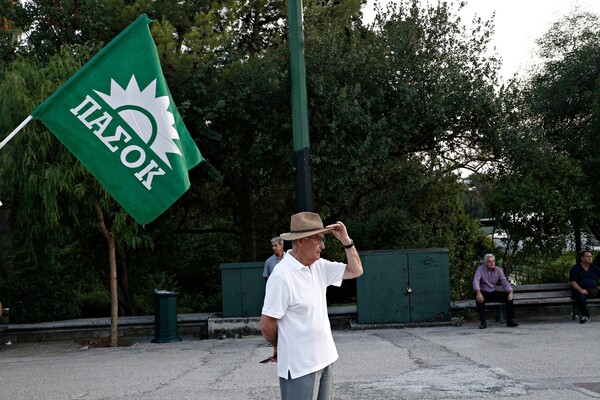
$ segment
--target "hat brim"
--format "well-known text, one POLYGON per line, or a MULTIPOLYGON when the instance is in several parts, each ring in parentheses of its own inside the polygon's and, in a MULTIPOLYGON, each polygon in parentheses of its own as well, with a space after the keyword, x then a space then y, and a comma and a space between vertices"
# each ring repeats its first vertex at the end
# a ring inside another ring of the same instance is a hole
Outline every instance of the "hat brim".
POLYGON ((281 238, 287 241, 291 241, 302 238, 312 236, 316 234, 323 233, 323 232, 328 233, 333 229, 331 228, 325 228, 323 229, 319 229, 303 232, 299 232, 295 233, 293 232, 283 233, 279 235, 281 238))

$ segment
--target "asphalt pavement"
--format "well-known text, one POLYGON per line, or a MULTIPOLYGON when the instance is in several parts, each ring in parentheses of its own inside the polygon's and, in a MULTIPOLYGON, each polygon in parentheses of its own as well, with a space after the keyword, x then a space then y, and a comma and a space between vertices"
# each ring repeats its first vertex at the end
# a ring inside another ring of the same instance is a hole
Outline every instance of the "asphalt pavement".
MULTIPOLYGON (((352 330, 333 331, 340 358, 334 365, 334 399, 371 400, 412 399, 508 399, 571 400, 600 398, 599 358, 600 354, 600 319, 596 316, 588 324, 580 324, 567 316, 547 319, 523 320, 520 327, 508 328, 491 322, 485 330, 478 330, 478 323, 470 322, 461 325, 402 329, 352 330)), ((260 364, 272 351, 260 336, 201 340, 192 336, 182 336, 183 341, 163 344, 151 342, 151 337, 134 338, 133 346, 110 348, 90 348, 67 341, 31 343, 0 344, 0 399, 13 400, 111 399, 116 400, 194 399, 239 400, 279 399, 279 390, 275 363, 260 364)))

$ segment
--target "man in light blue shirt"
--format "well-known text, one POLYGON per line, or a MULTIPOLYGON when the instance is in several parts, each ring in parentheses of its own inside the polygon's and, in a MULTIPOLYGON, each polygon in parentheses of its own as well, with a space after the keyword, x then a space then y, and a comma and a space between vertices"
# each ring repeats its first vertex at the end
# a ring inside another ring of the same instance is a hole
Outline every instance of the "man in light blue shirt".
POLYGON ((284 240, 278 236, 271 239, 271 243, 274 254, 266 260, 263 272, 263 276, 266 282, 273 271, 277 263, 283 258, 284 254, 284 240))
POLYGON ((476 270, 473 281, 473 289, 476 295, 476 303, 481 323, 479 327, 481 329, 487 328, 485 307, 485 302, 504 302, 506 306, 507 327, 514 327, 519 326, 514 320, 513 290, 502 269, 495 265, 495 256, 492 254, 486 254, 481 265, 476 270), (496 291, 498 285, 502 285, 505 291, 496 291))

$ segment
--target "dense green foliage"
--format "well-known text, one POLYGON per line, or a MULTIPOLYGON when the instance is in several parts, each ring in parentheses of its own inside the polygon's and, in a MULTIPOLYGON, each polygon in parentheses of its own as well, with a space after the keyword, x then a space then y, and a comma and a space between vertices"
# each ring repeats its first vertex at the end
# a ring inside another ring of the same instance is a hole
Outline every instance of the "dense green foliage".
MULTIPOLYGON (((483 197, 491 215, 496 218, 497 226, 507 232, 510 242, 503 257, 506 267, 521 269, 528 265, 534 278, 537 265, 550 265, 568 248, 575 250, 594 244, 585 240, 585 232, 592 232, 597 238, 600 233, 600 192, 597 184, 599 159, 595 151, 600 139, 598 118, 600 70, 600 30, 598 26, 598 17, 587 13, 573 13, 556 22, 546 34, 538 40, 540 62, 530 75, 513 81, 501 94, 505 116, 505 128, 499 131, 497 139, 490 143, 490 150, 497 157, 487 179, 493 190, 483 197)), ((562 280, 567 280, 566 275, 562 274, 562 280)))
MULTIPOLYGON (((0 90, 11 95, 0 98, 0 131, 10 132, 42 101, 142 11, 157 20, 151 26, 167 81, 185 123, 207 161, 190 171, 191 189, 157 220, 143 227, 135 224, 42 124, 32 122, 0 152, 0 212, 6 228, 0 255, 0 294, 20 310, 14 314, 21 322, 102 314, 107 305, 108 265, 106 242, 99 230, 95 206, 99 206, 116 240, 120 311, 124 315, 151 312, 151 291, 161 285, 179 289, 185 311, 219 310, 220 306, 220 263, 262 260, 270 255, 269 238, 287 230, 294 203, 292 138, 286 2, 280 0, 94 1, 35 1, 25 3, 3 0, 0 9, 4 19, 0 27, 0 90), (43 308, 41 299, 28 293, 50 294, 35 289, 51 281, 56 287, 52 309, 43 308)), ((468 30, 458 17, 461 5, 420 6, 417 1, 404 1, 380 12, 371 26, 361 23, 361 0, 306 0, 305 5, 305 44, 314 204, 326 222, 343 219, 360 250, 442 247, 449 248, 452 298, 471 297, 470 282, 475 265, 493 248, 471 217, 479 218, 457 170, 502 159, 489 175, 477 180, 492 197, 481 194, 478 201, 479 213, 490 212, 517 238, 517 227, 507 225, 536 213, 538 234, 529 247, 539 249, 551 235, 563 234, 574 196, 569 197, 569 184, 583 177, 568 155, 543 152, 545 143, 538 127, 522 128, 535 109, 520 106, 526 97, 521 92, 497 91, 498 61, 486 51, 494 26, 479 20, 468 30), (533 170, 525 182, 536 190, 522 190, 516 176, 533 170), (514 197, 521 190, 530 203, 514 197), (562 195, 549 203, 553 189, 562 195), (559 166, 566 180, 554 173, 559 166)), ((322 256, 334 258, 344 257, 339 246, 330 244, 322 256)), ((584 211, 587 199, 578 198, 584 211)))

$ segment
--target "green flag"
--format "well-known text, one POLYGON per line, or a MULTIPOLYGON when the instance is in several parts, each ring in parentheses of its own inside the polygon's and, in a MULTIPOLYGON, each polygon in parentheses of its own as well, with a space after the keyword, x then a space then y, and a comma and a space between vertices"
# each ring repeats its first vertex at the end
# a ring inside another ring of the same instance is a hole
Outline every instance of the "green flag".
POLYGON ((150 20, 146 15, 142 15, 115 38, 44 102, 34 109, 31 115, 45 124, 53 133, 86 167, 126 211, 140 224, 150 223, 176 201, 190 187, 188 170, 202 162, 202 156, 183 123, 170 94, 161 69, 156 48, 149 29, 150 20))

